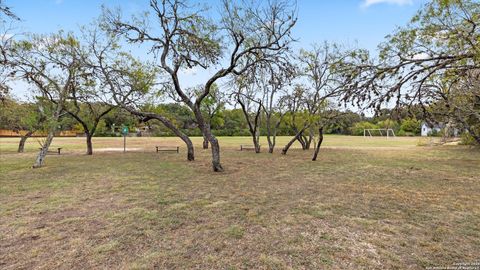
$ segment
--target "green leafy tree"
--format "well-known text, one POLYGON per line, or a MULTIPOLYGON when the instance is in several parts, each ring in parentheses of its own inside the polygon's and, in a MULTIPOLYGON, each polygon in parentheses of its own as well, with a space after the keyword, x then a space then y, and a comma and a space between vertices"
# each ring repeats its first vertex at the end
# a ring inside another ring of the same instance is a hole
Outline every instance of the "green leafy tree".
POLYGON ((391 129, 395 131, 395 132, 399 130, 399 124, 398 122, 391 119, 385 119, 387 120, 379 121, 376 125, 381 129, 391 129))
POLYGON ((421 131, 421 122, 413 118, 405 118, 407 119, 403 119, 401 123, 400 130, 413 135, 419 135, 421 131))
POLYGON ((425 5, 412 19, 408 25, 400 28, 388 37, 387 41, 380 45, 379 61, 375 61, 365 50, 357 50, 352 52, 349 58, 342 67, 344 71, 344 79, 348 82, 343 100, 360 104, 365 103, 367 107, 378 109, 387 104, 394 104, 398 107, 409 106, 421 106, 425 117, 433 121, 455 121, 462 129, 466 129, 480 143, 480 119, 478 87, 478 75, 480 71, 480 2, 471 0, 433 0, 425 5))
POLYGON ((362 122, 355 123, 353 127, 351 129, 351 134, 357 136, 363 136, 366 129, 376 129, 380 128, 376 125, 372 123, 366 121, 362 121, 362 122))
POLYGON ((9 62, 12 62, 16 76, 25 80, 34 87, 42 98, 49 101, 53 104, 52 115, 48 117, 46 121, 48 133, 34 164, 33 167, 36 168, 43 166, 48 149, 58 128, 59 122, 64 110, 66 102, 72 90, 83 83, 86 72, 81 60, 85 55, 77 39, 71 34, 66 34, 60 31, 59 33, 48 35, 31 35, 26 39, 15 42, 12 46, 9 62))
POLYGON ((238 2, 224 1, 219 16, 210 17, 206 15, 206 10, 182 0, 164 1, 150 0, 152 15, 148 16, 137 17, 130 21, 124 20, 119 12, 104 10, 104 17, 105 25, 111 33, 123 36, 131 43, 150 43, 153 53, 158 56, 157 66, 164 72, 177 98, 190 108, 194 114, 198 126, 210 144, 212 152, 212 169, 218 173, 224 170, 220 161, 220 146, 202 112, 202 104, 209 95, 213 85, 222 79, 232 75, 240 75, 259 63, 271 60, 289 50, 289 45, 293 39, 290 35, 292 29, 296 22, 296 16, 288 1, 280 1, 268 2, 258 5, 246 1, 238 2), (190 96, 182 86, 179 72, 193 68, 210 69, 213 75, 204 81, 202 88, 196 95, 190 96), (153 29, 154 23, 158 26, 153 29))
POLYGON ((230 136, 239 135, 248 135, 247 126, 242 110, 238 108, 234 109, 228 110, 226 110, 222 113, 224 116, 223 134, 222 135, 230 136))
POLYGON ((342 114, 333 108, 334 101, 338 98, 343 91, 344 86, 338 77, 342 76, 337 67, 337 63, 343 60, 345 54, 337 44, 322 43, 322 45, 315 45, 309 50, 301 50, 298 57, 299 67, 299 74, 305 81, 303 86, 297 86, 293 92, 289 102, 289 107, 296 108, 296 113, 290 113, 292 126, 296 133, 293 139, 282 149, 282 153, 286 154, 294 139, 298 140, 301 144, 304 150, 309 149, 316 133, 318 138, 317 142, 314 146, 313 162, 317 158, 323 138, 324 128, 337 117, 342 114), (296 122, 304 123, 298 128, 296 122), (304 134, 308 130, 308 137, 304 134))
POLYGON ((0 104, 0 128, 12 130, 20 134, 20 139, 17 152, 21 153, 24 152, 24 147, 27 140, 29 138, 37 131, 43 131, 46 118, 44 113, 41 108, 43 108, 40 100, 35 103, 21 103, 7 96, 0 104))
POLYGON ((165 116, 158 113, 141 110, 144 106, 160 99, 168 88, 168 83, 161 84, 157 82, 159 73, 159 69, 151 64, 138 60, 129 53, 121 50, 118 44, 118 37, 108 32, 104 31, 105 24, 101 23, 98 25, 93 25, 87 32, 90 56, 91 60, 88 66, 94 74, 95 80, 102 92, 111 99, 115 105, 119 106, 133 115, 139 118, 144 122, 153 121, 159 121, 185 142, 187 149, 187 160, 194 161, 194 149, 190 138, 165 116), (161 90, 155 89, 160 85, 161 90))
POLYGON ((349 135, 351 134, 351 129, 350 129, 354 124, 359 122, 362 120, 362 116, 354 112, 348 111, 347 111, 342 114, 338 113, 341 114, 335 119, 330 122, 326 127, 326 133, 338 134, 349 135))

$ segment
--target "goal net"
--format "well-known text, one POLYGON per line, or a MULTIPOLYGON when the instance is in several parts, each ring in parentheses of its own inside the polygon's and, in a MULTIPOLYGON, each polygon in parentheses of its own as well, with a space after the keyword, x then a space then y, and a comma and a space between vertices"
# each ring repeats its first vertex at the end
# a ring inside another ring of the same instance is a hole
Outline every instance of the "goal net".
POLYGON ((396 136, 393 129, 364 129, 364 137, 385 137, 387 138, 392 137, 396 137, 396 136))

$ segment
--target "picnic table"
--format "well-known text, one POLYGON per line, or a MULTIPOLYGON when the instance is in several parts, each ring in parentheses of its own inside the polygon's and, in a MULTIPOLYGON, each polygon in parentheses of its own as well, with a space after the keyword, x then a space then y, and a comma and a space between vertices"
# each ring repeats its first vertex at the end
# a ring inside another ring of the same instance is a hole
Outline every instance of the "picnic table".
POLYGON ((156 150, 157 154, 159 152, 174 152, 179 153, 179 146, 156 146, 156 150))
POLYGON ((247 150, 255 150, 255 146, 253 145, 240 145, 240 151, 247 150))

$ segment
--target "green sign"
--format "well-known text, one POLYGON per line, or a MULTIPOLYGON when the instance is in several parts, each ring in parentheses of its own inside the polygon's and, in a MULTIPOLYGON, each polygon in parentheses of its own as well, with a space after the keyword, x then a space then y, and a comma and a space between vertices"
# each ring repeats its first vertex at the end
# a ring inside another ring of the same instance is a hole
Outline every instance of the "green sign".
POLYGON ((129 132, 129 128, 125 126, 125 127, 122 128, 122 133, 123 135, 127 135, 129 132))

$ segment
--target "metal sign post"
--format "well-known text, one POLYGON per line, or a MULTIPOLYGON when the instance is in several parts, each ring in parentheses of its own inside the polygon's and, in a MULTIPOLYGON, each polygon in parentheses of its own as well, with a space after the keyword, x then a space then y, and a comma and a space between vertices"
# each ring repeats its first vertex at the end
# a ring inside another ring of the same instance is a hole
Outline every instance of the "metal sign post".
POLYGON ((122 133, 124 138, 124 151, 123 151, 125 154, 126 150, 126 138, 129 131, 128 127, 126 126, 125 125, 122 129, 122 133))

